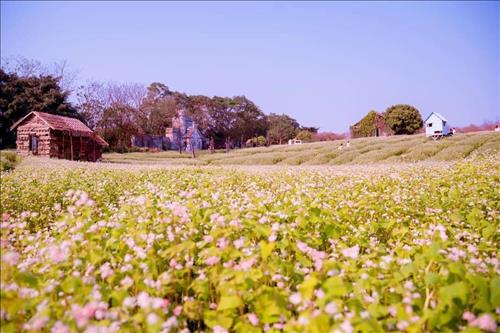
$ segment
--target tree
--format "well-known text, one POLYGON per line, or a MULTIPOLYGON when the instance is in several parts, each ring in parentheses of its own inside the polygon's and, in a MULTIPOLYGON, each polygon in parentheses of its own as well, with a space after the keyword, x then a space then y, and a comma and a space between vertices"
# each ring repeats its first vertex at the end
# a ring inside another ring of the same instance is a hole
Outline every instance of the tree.
POLYGON ((107 107, 106 103, 106 94, 104 85, 95 81, 91 81, 93 82, 89 82, 84 86, 80 86, 77 91, 77 102, 76 106, 80 114, 85 120, 90 129, 96 129, 97 124, 101 121, 105 108, 107 107))
POLYGON ((302 130, 297 134, 296 139, 301 140, 304 142, 308 142, 312 141, 312 134, 310 131, 304 130, 302 130))
POLYGON ((245 142, 250 138, 266 134, 267 128, 267 120, 265 114, 251 101, 244 96, 237 96, 232 99, 234 106, 235 117, 234 126, 232 132, 232 136, 238 139, 240 147, 244 146, 245 142))
POLYGON ((388 108, 384 114, 385 121, 388 126, 393 130, 395 134, 413 134, 423 127, 423 123, 421 115, 418 109, 410 105, 404 104, 397 104, 399 105, 394 105, 388 108))
POLYGON ((62 90, 59 85, 57 79, 51 76, 41 76, 19 77, 16 73, 8 74, 0 68, 0 148, 13 147, 15 144, 15 133, 10 131, 10 127, 18 120, 33 111, 45 112, 55 114, 77 118, 83 120, 76 110, 68 101, 68 92, 62 90))
POLYGON ((284 114, 280 115, 272 113, 268 116, 268 144, 277 143, 282 144, 283 142, 293 138, 296 136, 299 125, 297 121, 289 116, 284 114))
POLYGON ((47 66, 43 64, 38 60, 26 58, 21 56, 16 56, 14 57, 2 58, 2 68, 9 73, 15 73, 20 77, 47 76, 51 76, 57 79, 60 88, 64 91, 70 93, 74 90, 78 75, 77 71, 71 69, 66 60, 56 61, 47 66))
MULTIPOLYGON (((208 123, 207 133, 212 143, 217 137, 221 137, 224 141, 224 144, 227 152, 229 150, 230 142, 230 137, 233 131, 235 121, 235 117, 233 110, 235 103, 231 98, 214 96, 212 99, 208 113, 209 118, 208 123)), ((212 151, 213 147, 211 147, 212 151)))
POLYGON ((147 89, 147 93, 138 109, 136 118, 139 129, 144 134, 161 135, 165 135, 165 128, 172 125, 172 118, 177 114, 177 105, 172 92, 163 83, 153 82, 147 89))
POLYGON ((117 103, 115 103, 104 109, 103 116, 99 123, 97 125, 98 131, 110 145, 112 147, 122 149, 131 145, 131 138, 137 131, 137 126, 134 119, 135 117, 136 109, 128 105, 117 103))
POLYGON ((303 130, 307 131, 311 133, 318 133, 319 129, 319 127, 312 127, 304 126, 300 126, 300 130, 303 131, 303 130))

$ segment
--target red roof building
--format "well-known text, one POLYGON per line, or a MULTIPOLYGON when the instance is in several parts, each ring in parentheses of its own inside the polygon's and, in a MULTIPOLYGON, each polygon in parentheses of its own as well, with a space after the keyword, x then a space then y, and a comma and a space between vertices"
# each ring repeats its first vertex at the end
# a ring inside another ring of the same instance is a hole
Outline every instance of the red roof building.
POLYGON ((85 161, 96 161, 102 158, 102 148, 109 146, 104 139, 103 139, 78 119, 40 112, 31 112, 13 125, 10 130, 17 130, 17 136, 16 140, 17 152, 22 155, 34 155, 65 159, 85 161))

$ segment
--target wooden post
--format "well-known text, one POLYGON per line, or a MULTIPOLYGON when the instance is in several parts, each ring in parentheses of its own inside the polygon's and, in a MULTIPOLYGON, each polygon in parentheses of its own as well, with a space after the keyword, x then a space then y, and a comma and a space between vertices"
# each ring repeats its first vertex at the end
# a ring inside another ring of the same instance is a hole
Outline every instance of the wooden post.
POLYGON ((95 141, 95 136, 93 141, 92 139, 92 143, 93 157, 93 162, 97 161, 96 160, 96 156, 95 141))
MULTIPOLYGON (((64 160, 65 156, 65 147, 64 142, 65 144, 64 137, 65 139, 64 131, 62 131, 62 157, 64 160)), ((58 157, 61 158, 61 156, 58 157)))
POLYGON ((72 135, 70 131, 69 135, 70 133, 70 148, 71 150, 70 155, 72 161, 73 159, 73 146, 72 135))
POLYGON ((80 146, 79 159, 80 161, 83 160, 83 146, 82 137, 80 134, 80 146))

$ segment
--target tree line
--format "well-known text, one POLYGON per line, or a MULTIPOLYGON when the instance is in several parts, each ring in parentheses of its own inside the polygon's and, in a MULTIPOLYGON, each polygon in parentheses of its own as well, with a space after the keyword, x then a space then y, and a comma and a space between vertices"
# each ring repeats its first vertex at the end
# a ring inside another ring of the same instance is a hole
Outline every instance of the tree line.
POLYGON ((282 144, 288 140, 297 137, 307 141, 312 140, 319 128, 301 126, 295 119, 285 114, 266 114, 252 101, 243 95, 231 97, 194 95, 172 90, 163 83, 153 82, 149 86, 133 83, 106 83, 92 81, 80 86, 75 86, 75 73, 67 70, 66 62, 57 63, 49 69, 36 61, 20 58, 3 62, 0 71, 0 144, 2 148, 15 146, 15 135, 9 130, 13 123, 33 110, 78 118, 99 134, 109 143, 111 148, 119 150, 130 147, 132 135, 165 135, 165 128, 172 126, 172 118, 177 115, 178 110, 183 109, 191 116, 204 136, 208 138, 212 148, 244 147, 248 141, 254 145, 282 144), (70 101, 71 94, 75 97, 70 101))

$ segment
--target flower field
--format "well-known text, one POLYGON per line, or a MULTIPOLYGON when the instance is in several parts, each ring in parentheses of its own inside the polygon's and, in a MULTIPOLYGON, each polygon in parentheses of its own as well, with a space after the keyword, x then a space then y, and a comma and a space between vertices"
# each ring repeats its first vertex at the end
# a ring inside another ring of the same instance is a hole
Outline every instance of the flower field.
POLYGON ((239 167, 156 167, 115 166, 46 160, 26 159, 14 170, 1 174, 1 332, 202 332, 415 332, 442 331, 495 332, 500 315, 500 271, 498 253, 500 154, 452 163, 422 163, 388 166, 362 166, 339 168, 295 168, 280 166, 263 170, 239 167))

